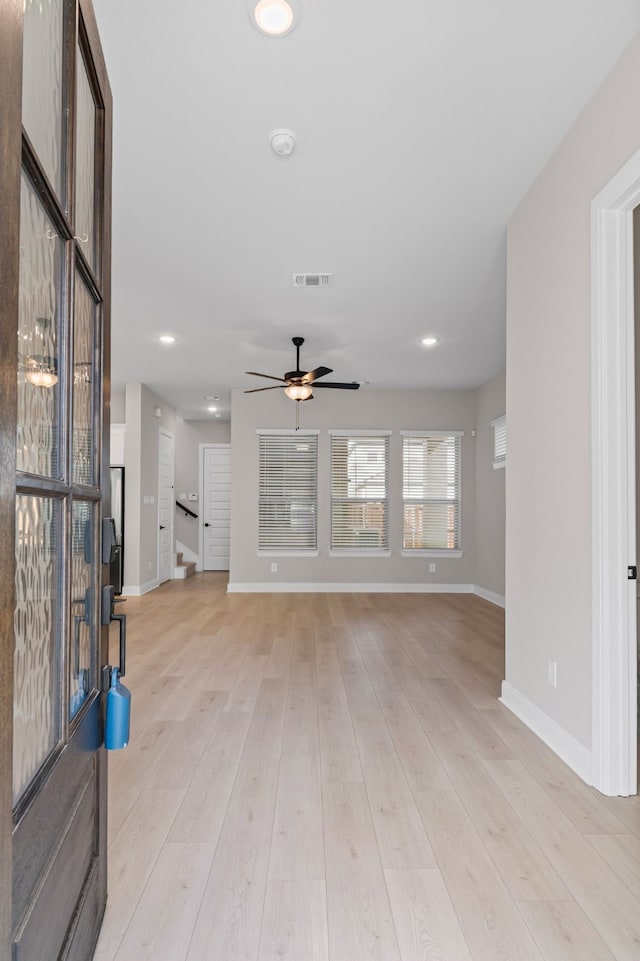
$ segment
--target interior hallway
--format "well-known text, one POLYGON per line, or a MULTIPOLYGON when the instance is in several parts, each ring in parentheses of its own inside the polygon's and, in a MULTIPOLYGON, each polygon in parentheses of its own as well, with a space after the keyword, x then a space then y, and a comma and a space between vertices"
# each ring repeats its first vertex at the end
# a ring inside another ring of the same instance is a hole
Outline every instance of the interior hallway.
POLYGON ((503 673, 503 611, 472 595, 225 594, 226 574, 213 573, 167 584, 142 598, 127 599, 129 645, 126 682, 134 694, 131 746, 110 756, 110 894, 96 961, 476 961, 636 961, 640 956, 640 805, 637 799, 605 799, 586 786, 509 712, 496 702, 503 673))

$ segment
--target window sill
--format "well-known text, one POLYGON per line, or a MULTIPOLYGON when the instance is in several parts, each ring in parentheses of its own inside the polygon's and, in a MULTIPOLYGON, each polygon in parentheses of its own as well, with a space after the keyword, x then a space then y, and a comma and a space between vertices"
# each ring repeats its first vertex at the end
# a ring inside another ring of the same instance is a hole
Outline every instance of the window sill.
POLYGON ((285 556, 296 557, 318 557, 320 552, 316 549, 303 550, 289 549, 270 549, 266 550, 257 550, 257 556, 262 557, 281 557, 285 556))
POLYGON ((334 557, 389 557, 392 555, 392 551, 388 549, 346 548, 344 549, 333 549, 329 551, 329 556, 334 557))
POLYGON ((401 553, 403 557, 429 557, 452 558, 461 558, 464 552, 461 550, 443 550, 434 549, 430 550, 412 549, 404 549, 401 553))

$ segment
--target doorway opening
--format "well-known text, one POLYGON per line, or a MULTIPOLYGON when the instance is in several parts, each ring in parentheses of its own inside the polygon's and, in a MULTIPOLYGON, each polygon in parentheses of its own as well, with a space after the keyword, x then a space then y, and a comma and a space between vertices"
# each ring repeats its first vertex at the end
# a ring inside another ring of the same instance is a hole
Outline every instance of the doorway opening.
POLYGON ((173 534, 174 500, 174 435, 166 429, 161 427, 159 431, 158 466, 158 583, 161 584, 172 578, 174 562, 174 538, 173 534))
POLYGON ((231 449, 229 444, 215 444, 213 445, 200 445, 200 499, 202 514, 199 549, 201 569, 205 571, 216 570, 230 570, 230 508, 231 486, 231 449))
POLYGON ((592 560, 592 784, 604 794, 625 796, 637 794, 637 641, 636 584, 631 580, 636 566, 636 367, 634 353, 635 307, 634 284, 634 211, 640 204, 640 154, 639 150, 592 201, 592 560))

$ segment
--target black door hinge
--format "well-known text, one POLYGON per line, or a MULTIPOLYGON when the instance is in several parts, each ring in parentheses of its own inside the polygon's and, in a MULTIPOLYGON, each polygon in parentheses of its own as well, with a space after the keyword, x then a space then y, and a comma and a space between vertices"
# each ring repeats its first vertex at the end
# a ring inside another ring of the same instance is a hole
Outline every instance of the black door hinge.
POLYGON ((627 576, 628 580, 637 580, 637 567, 633 565, 629 565, 627 569, 627 576))

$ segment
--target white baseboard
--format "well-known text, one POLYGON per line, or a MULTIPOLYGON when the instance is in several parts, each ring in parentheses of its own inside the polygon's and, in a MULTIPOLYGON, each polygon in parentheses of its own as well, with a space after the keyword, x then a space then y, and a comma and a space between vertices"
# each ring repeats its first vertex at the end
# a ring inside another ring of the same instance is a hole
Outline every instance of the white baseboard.
POLYGON ((462 593, 466 594, 474 592, 474 586, 469 584, 429 584, 407 583, 366 583, 288 582, 260 582, 256 583, 230 582, 227 588, 227 592, 238 593, 394 593, 462 593))
POLYGON ((122 595, 125 596, 133 596, 131 597, 141 596, 153 590, 160 585, 157 577, 152 580, 142 585, 130 586, 124 585, 122 589, 122 595))
POLYGON ((592 784, 592 763, 591 752, 575 739, 563 728, 523 695, 508 682, 503 680, 500 702, 511 711, 563 760, 574 772, 588 784, 592 784))
POLYGON ((473 592, 478 596, 504 609, 505 607, 505 597, 474 584, 473 592))
POLYGON ((397 593, 472 593, 502 608, 506 607, 504 597, 476 585, 467 584, 405 583, 360 583, 294 582, 230 582, 226 590, 231 593, 397 593))

